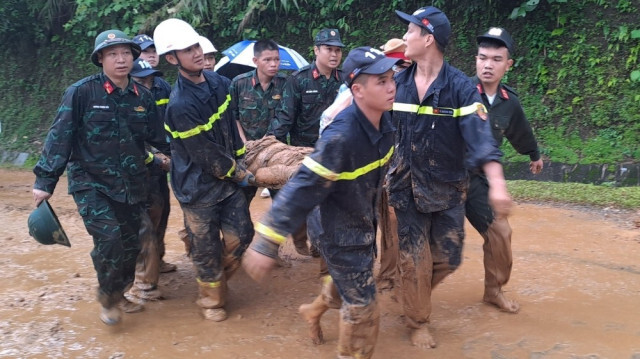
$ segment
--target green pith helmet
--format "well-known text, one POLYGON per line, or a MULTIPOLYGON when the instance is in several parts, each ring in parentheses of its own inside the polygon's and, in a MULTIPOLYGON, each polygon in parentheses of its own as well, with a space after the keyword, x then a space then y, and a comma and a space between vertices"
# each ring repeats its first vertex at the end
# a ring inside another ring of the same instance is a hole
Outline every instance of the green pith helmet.
POLYGON ((70 247, 70 242, 59 221, 48 201, 44 200, 40 204, 29 216, 28 221, 29 234, 40 243, 45 245, 58 244, 64 245, 70 247))
POLYGON ((102 67, 102 64, 98 62, 98 52, 105 48, 115 45, 124 44, 130 44, 133 55, 134 60, 138 58, 141 52, 140 46, 133 41, 123 32, 119 30, 115 29, 110 29, 112 30, 107 30, 101 33, 96 37, 95 42, 94 49, 91 55, 91 59, 93 63, 97 66, 102 67))

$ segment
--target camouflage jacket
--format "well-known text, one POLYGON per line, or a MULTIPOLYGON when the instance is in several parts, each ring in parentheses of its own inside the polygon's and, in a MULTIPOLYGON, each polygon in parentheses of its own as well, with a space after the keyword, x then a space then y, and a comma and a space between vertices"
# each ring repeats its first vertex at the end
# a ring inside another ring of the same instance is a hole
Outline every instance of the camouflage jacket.
POLYGON ((275 118, 273 119, 269 133, 275 135, 281 142, 286 142, 287 133, 290 133, 290 145, 313 147, 318 138, 320 117, 323 111, 333 103, 342 82, 340 70, 335 70, 329 78, 322 76, 314 63, 292 74, 287 80, 285 84, 281 106, 277 109, 275 118))
POLYGON ((270 123, 275 114, 275 110, 281 101, 283 88, 286 80, 286 76, 279 73, 274 76, 267 90, 263 90, 257 75, 256 70, 236 76, 233 80, 229 89, 231 97, 231 107, 233 118, 240 123, 245 134, 247 140, 256 140, 262 138, 266 133, 270 123))
POLYGON ((157 119, 156 105, 150 91, 130 80, 126 89, 122 90, 113 84, 103 72, 83 79, 72 85, 65 91, 54 122, 46 138, 42 154, 34 169, 36 177, 34 188, 53 193, 58 180, 66 168, 68 172, 69 193, 87 189, 96 189, 116 201, 124 203, 137 203, 146 200, 146 177, 147 169, 144 162, 149 157, 145 150, 145 141, 168 154, 166 135, 157 119))

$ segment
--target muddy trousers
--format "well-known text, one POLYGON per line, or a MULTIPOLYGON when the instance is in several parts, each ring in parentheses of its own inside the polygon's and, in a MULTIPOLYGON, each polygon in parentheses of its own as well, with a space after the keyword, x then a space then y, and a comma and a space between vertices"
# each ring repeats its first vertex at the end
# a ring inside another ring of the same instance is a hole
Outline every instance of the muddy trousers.
POLYGON ((482 174, 471 173, 467 200, 465 204, 466 217, 474 228, 480 233, 484 240, 483 246, 484 258, 485 280, 485 292, 492 293, 498 292, 509 280, 512 268, 512 260, 511 239, 512 231, 507 218, 495 218, 493 211, 488 201, 488 193, 489 187, 486 177, 482 174))
POLYGON ((361 245, 354 242, 350 245, 336 245, 323 238, 319 243, 320 254, 326 262, 330 276, 330 280, 324 276, 322 293, 319 297, 325 301, 327 308, 335 308, 338 302, 335 298, 335 291, 330 283, 333 283, 339 295, 341 302, 338 347, 338 358, 370 358, 373 354, 379 327, 379 312, 376 300, 376 289, 373 274, 373 266, 375 250, 375 238, 371 243, 365 244, 366 240, 361 245))
POLYGON ((239 267, 241 258, 253 237, 254 231, 245 197, 242 191, 238 189, 231 195, 219 203, 209 206, 180 204, 184 214, 185 226, 189 243, 189 253, 195 268, 200 290, 200 299, 207 297, 211 299, 205 301, 199 300, 198 304, 204 308, 215 308, 224 306, 227 286, 226 282, 239 267), (220 231, 224 238, 224 242, 221 238, 220 231))
POLYGON ((164 241, 170 213, 170 194, 167 177, 167 173, 163 172, 162 175, 150 177, 150 192, 147 204, 147 209, 152 225, 152 230, 157 242, 158 251, 161 261, 165 254, 165 243, 164 241))
POLYGON ((403 310, 407 324, 410 328, 418 329, 424 326, 429 320, 432 308, 431 297, 431 292, 444 278, 455 270, 461 263, 461 258, 464 235, 464 204, 442 211, 429 213, 420 212, 415 208, 415 203, 412 198, 405 209, 395 208, 398 224, 399 253, 398 264, 403 310))
POLYGON ((141 250, 137 259, 134 285, 137 289, 147 291, 157 288, 162 260, 165 252, 164 238, 167 226, 169 213, 169 192, 166 173, 162 172, 162 175, 152 175, 149 179, 149 195, 146 205, 146 210, 142 217, 139 236, 141 245, 141 250))
POLYGON ((138 290, 149 291, 157 288, 160 272, 160 266, 161 260, 158 240, 150 217, 147 210, 142 212, 141 219, 141 223, 139 235, 141 249, 136 261, 136 265, 134 287, 138 290))
POLYGON ((104 307, 111 308, 120 301, 126 288, 133 282, 134 278, 136 259, 140 251, 139 232, 143 204, 128 204, 115 201, 97 190, 83 190, 73 193, 73 197, 88 233, 93 237, 94 245, 91 255, 95 271, 96 271, 99 285, 97 299, 104 307))
POLYGON ((381 235, 380 244, 380 268, 376 280, 378 284, 378 290, 390 289, 394 287, 397 281, 398 235, 398 224, 394 208, 388 205, 388 195, 386 191, 383 191, 379 207, 380 218, 379 227, 381 235))

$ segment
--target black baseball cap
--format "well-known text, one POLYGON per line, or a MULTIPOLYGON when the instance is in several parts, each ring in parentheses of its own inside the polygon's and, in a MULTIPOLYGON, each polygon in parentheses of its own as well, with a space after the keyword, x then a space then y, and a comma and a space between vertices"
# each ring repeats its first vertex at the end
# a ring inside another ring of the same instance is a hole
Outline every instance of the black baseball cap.
POLYGON ((319 31, 316 35, 314 41, 314 45, 327 45, 334 46, 343 47, 345 46, 341 41, 340 34, 338 29, 328 29, 326 28, 319 31))
POLYGON ((403 60, 396 58, 387 57, 382 51, 371 47, 359 47, 350 51, 345 60, 342 67, 342 75, 344 80, 348 87, 350 87, 355 79, 361 74, 367 74, 376 75, 383 74, 391 69, 397 64, 402 62, 403 60))
POLYGON ((145 34, 142 34, 135 36, 132 40, 137 44, 140 46, 141 50, 145 50, 147 48, 151 46, 155 47, 153 38, 145 34))
POLYGON ((140 58, 135 60, 132 70, 130 71, 130 75, 134 77, 138 77, 142 78, 150 75, 163 76, 162 72, 154 69, 148 62, 140 58))
POLYGON ((508 32, 504 28, 496 27, 492 27, 485 33, 477 37, 477 43, 479 44, 483 41, 489 40, 487 41, 497 42, 505 46, 509 52, 509 54, 513 54, 515 50, 515 44, 512 38, 508 32))
POLYGON ((397 10, 395 11, 398 17, 406 24, 413 23, 425 29, 434 35, 436 41, 445 49, 447 45, 451 34, 451 25, 446 15, 438 8, 431 6, 427 6, 419 9, 412 13, 411 15, 397 10))

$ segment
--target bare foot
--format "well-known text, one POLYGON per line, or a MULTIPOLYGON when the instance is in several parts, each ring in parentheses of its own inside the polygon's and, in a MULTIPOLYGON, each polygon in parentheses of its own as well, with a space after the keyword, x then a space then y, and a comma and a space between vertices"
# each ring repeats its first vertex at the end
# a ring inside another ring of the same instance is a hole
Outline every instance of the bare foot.
POLYGON ((430 349, 436 347, 436 343, 434 339, 431 335, 427 327, 426 326, 418 329, 413 329, 411 335, 411 339, 412 345, 416 346, 422 349, 430 349))
POLYGON ((509 313, 515 314, 519 312, 520 306, 516 301, 508 299, 500 289, 496 294, 492 294, 485 292, 483 299, 484 302, 491 304, 497 307, 502 311, 509 313))
POLYGON ((299 312, 305 321, 306 320, 309 324, 309 336, 315 345, 319 345, 324 343, 323 333, 320 324, 320 319, 322 315, 326 310, 324 306, 319 305, 315 299, 312 303, 308 304, 304 304, 299 307, 299 312))

